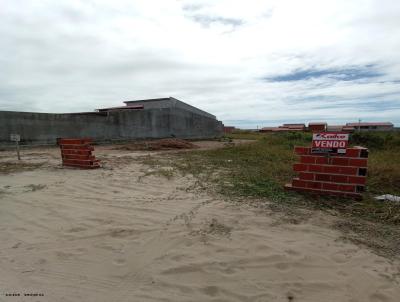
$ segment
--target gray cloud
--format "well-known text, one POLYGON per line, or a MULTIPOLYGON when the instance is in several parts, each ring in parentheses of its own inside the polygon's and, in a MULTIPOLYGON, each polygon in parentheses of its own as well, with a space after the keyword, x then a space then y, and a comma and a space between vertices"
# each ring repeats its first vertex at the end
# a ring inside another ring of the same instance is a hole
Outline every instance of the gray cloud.
POLYGON ((225 25, 227 25, 235 27, 242 25, 244 23, 243 20, 231 18, 227 18, 219 16, 210 16, 198 14, 194 14, 196 15, 191 15, 190 18, 204 26, 208 27, 212 24, 217 23, 225 25))
POLYGON ((350 120, 388 120, 400 124, 400 88, 399 84, 400 64, 399 46, 400 23, 394 16, 400 13, 399 5, 390 1, 372 1, 367 4, 360 0, 349 1, 341 0, 335 1, 334 8, 319 2, 302 3, 295 1, 286 4, 249 0, 243 3, 225 0, 143 1, 122 0, 73 2, 65 0, 51 1, 6 0, 1 3, 0 19, 0 110, 17 110, 51 112, 88 111, 105 106, 119 106, 123 100, 170 96, 176 97, 209 111, 228 123, 249 127, 272 125, 282 122, 296 122, 324 119, 335 122, 350 120), (232 30, 226 35, 227 28, 232 30))
POLYGON ((201 10, 204 6, 205 5, 197 4, 185 4, 187 5, 183 5, 182 8, 184 11, 191 12, 195 12, 201 10))
POLYGON ((288 74, 275 76, 270 78, 265 78, 265 80, 275 82, 285 82, 296 81, 309 80, 311 79, 325 77, 341 81, 352 81, 365 79, 376 78, 383 75, 383 74, 376 70, 376 66, 371 64, 364 66, 353 66, 341 68, 331 69, 317 69, 297 70, 293 72, 288 74))

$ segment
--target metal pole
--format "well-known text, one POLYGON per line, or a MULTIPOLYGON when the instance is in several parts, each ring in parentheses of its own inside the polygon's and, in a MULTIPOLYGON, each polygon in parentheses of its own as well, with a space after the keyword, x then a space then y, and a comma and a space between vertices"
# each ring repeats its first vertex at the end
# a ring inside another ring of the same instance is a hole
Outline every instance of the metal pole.
POLYGON ((18 160, 21 160, 20 153, 19 143, 20 142, 16 141, 16 148, 18 160))

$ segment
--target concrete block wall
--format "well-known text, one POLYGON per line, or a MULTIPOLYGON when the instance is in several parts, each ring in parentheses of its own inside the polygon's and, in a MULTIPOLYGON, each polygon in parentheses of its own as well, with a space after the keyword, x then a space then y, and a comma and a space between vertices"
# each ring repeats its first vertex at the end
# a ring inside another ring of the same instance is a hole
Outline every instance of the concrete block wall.
POLYGON ((151 139, 171 137, 198 139, 208 139, 223 136, 223 124, 216 119, 201 115, 179 108, 157 108, 159 109, 113 111, 102 113, 58 114, 0 111, 0 145, 11 145, 10 138, 11 133, 21 134, 21 144, 55 144, 58 138, 92 138, 96 141, 104 141, 138 139, 151 139))

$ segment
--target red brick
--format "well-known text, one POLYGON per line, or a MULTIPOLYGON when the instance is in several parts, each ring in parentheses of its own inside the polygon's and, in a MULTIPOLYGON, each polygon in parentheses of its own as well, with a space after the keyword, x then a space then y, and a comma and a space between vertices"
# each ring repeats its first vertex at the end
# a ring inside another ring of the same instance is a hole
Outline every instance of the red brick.
POLYGON ((349 176, 348 178, 348 182, 352 184, 356 184, 365 185, 366 183, 366 179, 365 177, 353 176, 349 176))
POLYGON ((93 151, 94 149, 94 147, 88 144, 73 145, 69 144, 70 145, 63 145, 65 144, 59 146, 63 150, 89 150, 93 151))
POLYGON ((306 186, 307 188, 320 189, 322 188, 322 184, 323 183, 319 182, 308 181, 306 184, 306 186))
POLYGON ((302 155, 300 159, 300 162, 306 164, 314 164, 315 162, 315 157, 313 156, 308 156, 302 155))
POLYGON ((315 158, 315 163, 318 164, 329 164, 329 158, 323 156, 319 156, 315 158))
POLYGON ((324 166, 323 171, 324 173, 335 174, 340 174, 340 167, 338 166, 324 166))
POLYGON ((64 159, 70 159, 87 160, 95 160, 95 157, 93 155, 89 155, 73 154, 63 154, 62 157, 64 159))
POLYGON ((346 156, 349 157, 357 157, 357 159, 360 155, 360 149, 358 148, 347 148, 346 151, 346 156))
POLYGON ((309 171, 312 172, 323 172, 323 170, 324 166, 320 165, 309 165, 309 171))
POLYGON ((68 139, 62 138, 58 140, 58 144, 62 145, 63 144, 75 145, 76 143, 77 145, 84 144, 88 144, 92 143, 93 140, 91 139, 68 139))
POLYGON ((338 174, 351 175, 357 175, 358 169, 359 168, 353 167, 340 167, 340 173, 338 174))
POLYGON ((363 167, 367 167, 367 159, 353 158, 351 158, 349 162, 349 165, 352 166, 363 167))
POLYGON ((344 184, 340 185, 339 184, 338 189, 339 191, 348 192, 355 192, 355 185, 342 185, 344 184))
POLYGON ((322 183, 322 189, 326 190, 330 190, 337 191, 338 189, 338 185, 334 183, 322 183))
POLYGON ((301 172, 299 174, 299 179, 302 180, 314 180, 314 175, 313 173, 301 172))
POLYGON ((301 164, 297 163, 293 165, 293 170, 297 172, 306 171, 308 170, 308 165, 304 164, 301 164))
POLYGON ((91 151, 89 150, 61 150, 61 154, 64 155, 69 154, 73 154, 90 155, 91 153, 91 151))
POLYGON ((315 180, 318 181, 331 181, 331 175, 327 174, 316 174, 315 176, 315 180))
POLYGON ((296 153, 294 154, 301 155, 306 155, 310 154, 310 149, 312 148, 308 147, 295 147, 294 152, 296 153))
POLYGON ((349 159, 347 158, 338 157, 335 157, 331 158, 331 163, 332 165, 336 165, 347 166, 349 163, 349 159))
POLYGON ((331 180, 332 182, 341 183, 347 183, 348 181, 348 176, 342 175, 333 175, 331 176, 331 180))
POLYGON ((293 179, 292 182, 293 187, 301 187, 305 188, 307 185, 307 181, 305 181, 297 179, 293 179))

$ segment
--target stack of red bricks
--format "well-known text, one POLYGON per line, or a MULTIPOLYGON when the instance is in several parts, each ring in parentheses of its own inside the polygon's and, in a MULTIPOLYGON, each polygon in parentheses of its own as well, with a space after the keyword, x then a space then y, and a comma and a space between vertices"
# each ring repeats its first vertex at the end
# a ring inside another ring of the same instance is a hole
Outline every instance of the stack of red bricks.
POLYGON ((293 179, 291 184, 285 186, 287 189, 299 191, 306 191, 314 193, 336 195, 357 198, 361 198, 361 193, 365 191, 367 168, 368 149, 361 147, 347 148, 345 154, 311 154, 311 147, 295 147, 295 153, 300 156, 300 162, 293 165, 294 172, 298 172, 298 177, 293 179))
POLYGON ((57 140, 61 150, 62 160, 63 166, 67 166, 83 168, 90 169, 95 168, 99 168, 100 166, 99 162, 92 153, 94 151, 94 147, 92 145, 92 139, 62 139, 57 140))

